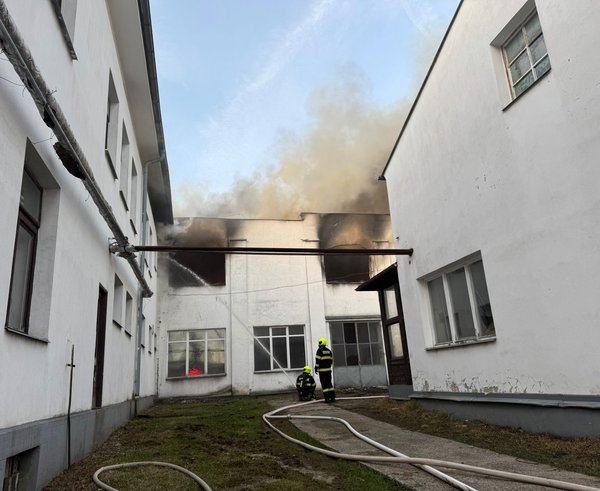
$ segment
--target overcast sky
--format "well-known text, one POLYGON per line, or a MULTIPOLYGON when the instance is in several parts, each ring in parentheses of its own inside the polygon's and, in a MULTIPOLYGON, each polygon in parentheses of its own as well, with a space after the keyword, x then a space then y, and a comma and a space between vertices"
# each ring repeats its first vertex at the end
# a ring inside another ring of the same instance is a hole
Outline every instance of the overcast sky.
MULTIPOLYGON (((319 89, 338 86, 343 78, 360 79, 363 86, 361 97, 368 99, 368 103, 383 109, 414 95, 457 6, 457 0, 151 0, 152 15, 161 102, 174 203, 179 214, 187 212, 180 196, 181 185, 195 187, 215 193, 226 193, 238 179, 254 175, 257 170, 276 167, 278 163, 277 143, 285 134, 300 137, 315 125, 314 117, 309 110, 311 98, 319 89)), ((202 214, 202 210, 195 210, 187 214, 202 214)))

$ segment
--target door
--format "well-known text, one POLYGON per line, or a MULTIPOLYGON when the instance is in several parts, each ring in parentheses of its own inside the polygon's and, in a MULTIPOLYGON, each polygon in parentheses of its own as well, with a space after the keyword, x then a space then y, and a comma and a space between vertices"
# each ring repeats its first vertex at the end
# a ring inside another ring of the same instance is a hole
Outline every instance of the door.
POLYGON ((387 386, 387 380, 384 362, 385 358, 381 333, 381 323, 376 320, 340 320, 329 323, 331 339, 331 347, 334 358, 334 382, 336 387, 366 387, 387 386))
POLYGON ((406 334, 398 283, 397 279, 390 285, 389 285, 379 292, 382 316, 385 346, 387 355, 386 360, 388 368, 389 378, 390 385, 412 385, 412 379, 406 334))
POLYGON ((102 405, 103 379, 106 329, 107 303, 107 291, 100 285, 99 292, 97 310, 96 339, 94 358, 93 389, 92 400, 92 408, 100 408, 102 405))

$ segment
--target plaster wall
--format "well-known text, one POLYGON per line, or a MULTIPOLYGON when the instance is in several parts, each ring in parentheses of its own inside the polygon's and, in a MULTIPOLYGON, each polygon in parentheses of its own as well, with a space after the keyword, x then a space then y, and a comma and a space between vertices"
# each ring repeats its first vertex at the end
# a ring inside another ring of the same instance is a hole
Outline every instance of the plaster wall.
POLYGON ((596 57, 600 11, 595 0, 539 0, 535 1, 552 67, 548 74, 513 103, 507 104, 510 97, 499 48, 491 44, 522 8, 534 5, 521 0, 465 0, 402 136, 386 173, 394 234, 399 237, 396 247, 415 247, 413 258, 398 257, 398 268, 415 391, 498 392, 600 395, 600 362, 596 352, 600 334, 597 328, 600 317, 598 272, 600 268, 600 198, 596 184, 600 178, 597 157, 600 153, 600 58, 596 57), (482 256, 496 329, 496 342, 433 350, 432 325, 427 288, 421 277, 477 252, 482 256))
MULTIPOLYGON (((44 244, 39 243, 37 260, 44 254, 52 256, 37 265, 50 268, 40 275, 37 267, 33 294, 32 329, 44 339, 38 340, 1 329, 0 334, 0 387, 4 396, 0 398, 0 429, 66 414, 68 402, 71 346, 75 346, 75 367, 73 373, 73 412, 89 410, 91 406, 98 289, 100 284, 108 293, 103 404, 108 406, 132 398, 135 339, 112 324, 113 284, 116 272, 132 296, 136 296, 137 282, 126 260, 111 255, 108 250, 110 232, 81 182, 66 171, 52 149, 51 130, 44 124, 27 91, 22 87, 2 81, 0 85, 0 201, 0 228, 4 236, 0 244, 0 318, 6 319, 21 183, 28 139, 32 142, 57 189, 44 192, 53 199, 53 216, 42 216, 42 227, 49 221, 55 224, 54 230, 49 230, 44 244)), ((7 0, 7 6, 47 84, 56 90, 55 95, 92 169, 100 187, 123 229, 134 244, 140 239, 130 225, 130 216, 119 195, 119 183, 112 175, 104 154, 104 140, 109 70, 113 75, 120 102, 119 121, 128 127, 132 154, 138 168, 139 184, 142 176, 141 159, 120 70, 119 59, 105 2, 79 2, 74 41, 79 60, 72 60, 62 38, 51 3, 28 0, 7 0)), ((144 374, 143 395, 153 394, 153 363, 142 364, 149 374, 144 374)), ((20 85, 20 80, 8 62, 1 62, 0 75, 20 85)), ((156 300, 146 301, 145 314, 148 323, 156 324, 156 300)), ((156 290, 156 276, 148 280, 152 289, 156 290)), ((141 186, 137 196, 141 201, 141 186)))

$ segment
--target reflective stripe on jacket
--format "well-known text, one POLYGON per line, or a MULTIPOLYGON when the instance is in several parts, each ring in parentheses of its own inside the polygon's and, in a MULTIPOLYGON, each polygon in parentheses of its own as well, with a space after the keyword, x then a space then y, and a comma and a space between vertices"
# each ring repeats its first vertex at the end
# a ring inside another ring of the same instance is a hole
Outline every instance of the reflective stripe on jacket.
POLYGON ((298 376, 296 383, 297 390, 305 387, 312 388, 316 387, 316 383, 314 379, 311 375, 306 373, 302 373, 302 374, 298 376))
POLYGON ((319 346, 316 355, 315 367, 315 371, 325 372, 332 371, 333 359, 333 353, 328 347, 324 346, 319 346))

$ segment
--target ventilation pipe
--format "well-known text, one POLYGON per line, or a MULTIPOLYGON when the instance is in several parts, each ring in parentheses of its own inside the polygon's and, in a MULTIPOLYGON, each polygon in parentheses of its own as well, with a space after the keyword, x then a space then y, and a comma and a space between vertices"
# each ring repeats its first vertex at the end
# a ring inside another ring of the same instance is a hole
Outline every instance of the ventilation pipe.
POLYGON ((108 226, 114 237, 114 244, 110 247, 111 252, 116 252, 128 261, 140 285, 143 297, 149 297, 153 294, 136 260, 135 250, 130 244, 99 187, 85 156, 74 135, 59 105, 38 69, 29 50, 26 46, 13 21, 3 0, 0 0, 0 41, 2 48, 11 64, 29 92, 45 124, 52 129, 58 141, 54 146, 55 151, 66 169, 73 175, 81 180, 108 226))

